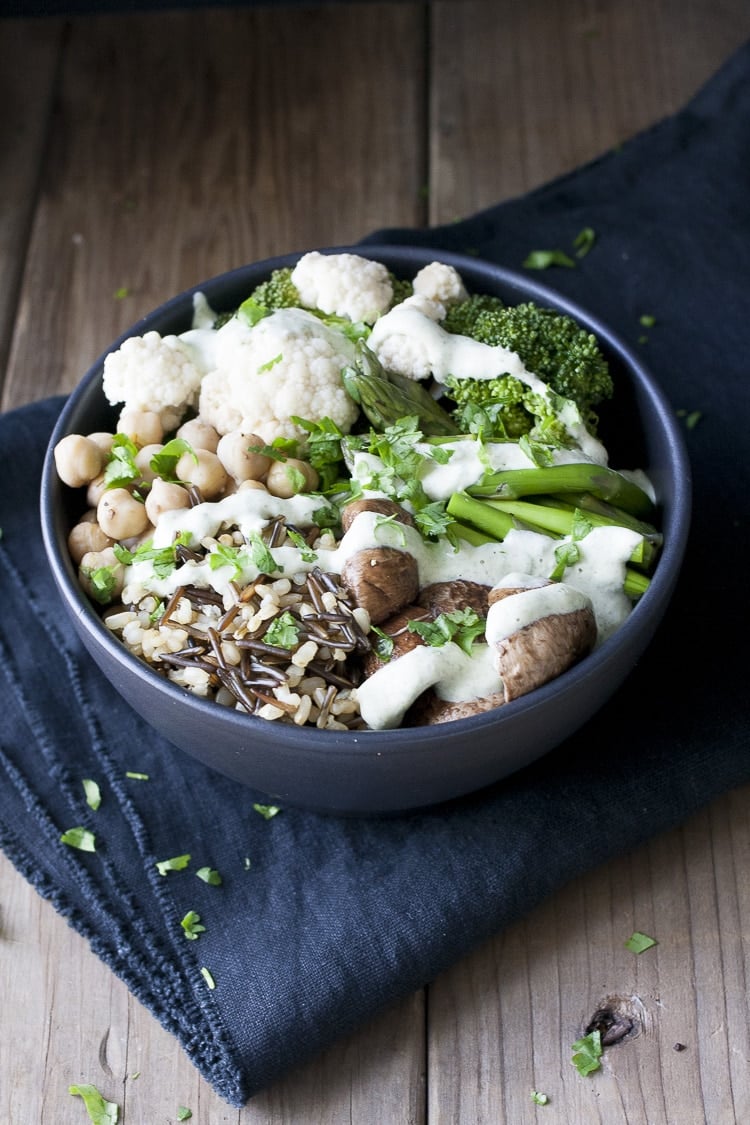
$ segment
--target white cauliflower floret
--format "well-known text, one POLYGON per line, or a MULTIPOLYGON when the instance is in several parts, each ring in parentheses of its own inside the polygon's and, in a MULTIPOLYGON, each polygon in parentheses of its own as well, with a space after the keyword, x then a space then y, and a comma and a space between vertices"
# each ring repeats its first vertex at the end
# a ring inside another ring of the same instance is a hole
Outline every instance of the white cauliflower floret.
POLYGON ((292 272, 291 279, 300 294, 301 303, 310 308, 315 308, 325 313, 348 318, 355 322, 372 323, 389 308, 393 298, 393 286, 387 266, 351 253, 326 255, 313 251, 302 256, 292 272))
POLYGON ((308 434, 290 420, 292 414, 316 422, 327 416, 347 433, 358 416, 358 408, 345 390, 341 376, 341 370, 355 360, 355 345, 342 333, 330 328, 311 313, 298 308, 284 308, 276 311, 251 327, 235 316, 216 332, 216 367, 204 377, 199 400, 199 415, 221 434, 239 429, 257 434, 269 445, 277 436, 305 442, 308 434))
POLYGON ((413 291, 416 295, 425 297, 446 306, 466 300, 469 294, 460 275, 455 268, 442 262, 434 261, 421 269, 413 279, 413 291))
POLYGON ((203 371, 196 361, 195 352, 175 335, 161 336, 157 331, 151 331, 142 336, 134 336, 125 340, 118 350, 107 355, 104 362, 102 387, 106 397, 112 405, 123 403, 125 410, 149 411, 159 414, 165 432, 173 429, 179 424, 187 410, 197 401, 203 371))

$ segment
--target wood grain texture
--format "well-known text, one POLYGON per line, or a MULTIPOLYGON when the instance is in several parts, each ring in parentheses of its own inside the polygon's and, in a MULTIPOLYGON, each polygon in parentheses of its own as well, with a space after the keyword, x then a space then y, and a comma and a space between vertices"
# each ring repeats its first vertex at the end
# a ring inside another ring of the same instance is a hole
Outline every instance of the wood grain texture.
MULTIPOLYGON (((120 331, 171 294, 223 269, 273 253, 353 240, 380 226, 445 222, 529 189, 592 158, 680 106, 750 34, 747 0, 526 0, 435 0, 430 4, 395 2, 205 10, 0 23, 0 75, 6 114, 0 174, 0 363, 8 356, 2 404, 5 409, 69 388, 120 331)), ((179 1047, 55 912, 0 858, 0 1121, 12 1125, 78 1125, 85 1111, 66 1091, 71 1082, 92 1081, 123 1107, 122 1125, 174 1122, 179 1104, 191 1107, 195 1122, 243 1125, 555 1125, 735 1125, 746 1120, 750 1094, 750 1016, 747 998, 750 946, 750 787, 726 795, 677 829, 575 881, 434 982, 238 1110, 228 1108, 197 1074, 179 1047), (634 1021, 632 1033, 606 1049, 602 1071, 584 1080, 570 1064, 571 1045, 597 1010, 608 1005, 634 1021), (635 928, 655 935, 659 945, 636 958, 622 944, 635 928), (530 1089, 547 1092, 549 1105, 535 1107, 530 1089)))

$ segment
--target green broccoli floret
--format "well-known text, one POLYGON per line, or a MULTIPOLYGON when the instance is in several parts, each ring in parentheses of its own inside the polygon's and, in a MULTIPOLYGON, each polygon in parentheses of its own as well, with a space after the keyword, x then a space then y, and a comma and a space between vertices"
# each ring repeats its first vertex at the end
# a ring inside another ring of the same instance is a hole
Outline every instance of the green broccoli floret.
POLYGON ((285 267, 274 270, 268 279, 258 285, 250 295, 249 300, 268 311, 273 311, 277 309, 301 306, 300 296, 298 290, 291 280, 292 272, 292 267, 285 267))
POLYGON ((496 296, 485 294, 473 294, 468 299, 456 303, 449 306, 442 325, 446 331, 456 334, 474 337, 476 321, 483 312, 501 312, 506 307, 502 299, 496 296))
POLYGON ((466 433, 481 433, 485 439, 515 440, 527 434, 535 440, 555 445, 568 445, 570 439, 565 427, 555 414, 551 403, 512 375, 504 375, 492 379, 448 378, 446 382, 447 394, 456 404, 453 415, 460 428, 466 433))
POLYGON ((413 295, 413 285, 411 281, 399 278, 391 272, 388 272, 393 289, 393 296, 390 307, 393 307, 413 295))
POLYGON ((595 434, 597 421, 593 408, 599 403, 612 398, 613 384, 607 361, 595 336, 569 316, 528 302, 515 306, 505 306, 495 298, 484 298, 484 308, 474 298, 450 310, 443 325, 450 331, 458 331, 491 346, 500 345, 518 354, 527 369, 543 380, 557 394, 575 402, 589 429, 595 434), (455 324, 467 326, 457 330, 455 324))

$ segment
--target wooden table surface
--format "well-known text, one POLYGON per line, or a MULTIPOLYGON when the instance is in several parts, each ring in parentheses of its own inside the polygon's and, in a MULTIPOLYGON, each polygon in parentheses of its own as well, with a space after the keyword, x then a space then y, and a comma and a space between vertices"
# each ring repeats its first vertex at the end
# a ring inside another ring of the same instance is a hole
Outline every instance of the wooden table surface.
MULTIPOLYGON (((748 0, 434 0, 433 4, 352 2, 0 20, 0 404, 4 410, 70 388, 118 332, 172 294, 230 267, 280 252, 349 243, 382 226, 449 222, 571 170, 676 109, 750 36, 748 0)), ((70 1083, 93 1082, 120 1107, 124 1125, 173 1123, 182 1104, 202 1123, 304 1125, 589 1125, 728 1125, 750 1121, 750 1025, 746 985, 750 964, 750 792, 750 787, 723 796, 679 828, 579 879, 418 992, 257 1097, 241 1111, 227 1107, 201 1079, 175 1041, 3 858, 0 868, 0 1124, 69 1125, 87 1120, 82 1102, 67 1093, 70 1083), (608 1005, 633 1021, 633 1033, 605 1052, 603 1070, 584 1080, 570 1064, 570 1045, 597 1009, 608 1005), (658 936, 659 946, 638 959, 622 948, 633 928, 658 936), (549 1095, 546 1107, 531 1102, 532 1087, 549 1095)))

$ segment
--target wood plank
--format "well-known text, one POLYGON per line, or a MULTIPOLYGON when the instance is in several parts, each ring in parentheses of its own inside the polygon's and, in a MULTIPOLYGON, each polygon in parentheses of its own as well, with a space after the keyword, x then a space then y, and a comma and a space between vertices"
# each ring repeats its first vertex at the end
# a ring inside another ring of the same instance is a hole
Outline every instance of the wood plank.
POLYGON ((593 159, 680 106, 750 34, 750 11, 744 0, 732 0, 718 9, 706 0, 619 3, 613 0, 593 5, 589 0, 529 0, 525 2, 474 0, 435 0, 431 37, 432 73, 438 78, 431 86, 431 122, 429 216, 432 224, 451 222, 499 201, 519 195, 593 159))
MULTIPOLYGON (((748 1094, 747 957, 741 937, 747 930, 748 890, 737 873, 746 870, 750 787, 724 797, 678 830, 576 882, 429 987, 428 1118, 432 1125, 525 1125, 543 1116, 558 1125, 601 1122, 611 1125, 648 1121, 700 1125, 743 1120, 748 1094), (570 1064, 570 1046, 600 1003, 610 996, 624 997, 641 1022, 640 1034, 606 1051, 602 1073, 584 1080, 570 1064), (659 937, 659 947, 635 960, 621 945, 636 927, 659 937), (550 1095, 549 1107, 539 1111, 529 1096, 534 1087, 550 1095)), ((431 89, 431 154, 430 221, 443 223, 527 191, 599 155, 682 105, 750 34, 750 12, 741 0, 717 8, 705 0, 591 4, 583 0, 452 4, 436 3, 432 37, 433 70, 442 77, 431 89)))
POLYGON ((133 16, 96 16, 72 21, 33 227, 3 408, 72 388, 105 347, 139 317, 179 291, 227 269, 277 253, 355 241, 378 226, 421 222, 426 158, 422 16, 419 6, 383 4, 175 11, 133 16))
MULTIPOLYGON (((381 225, 417 223, 425 217, 422 195, 426 158, 423 13, 420 6, 379 4, 148 13, 135 16, 97 16, 70 20, 49 139, 45 152, 3 405, 7 408, 70 388, 105 346, 137 317, 181 289, 228 268, 274 253, 353 241, 381 225), (113 296, 122 285, 131 292, 124 300, 113 296), (383 89, 389 96, 375 103, 372 92, 383 89)), ((2 941, 0 979, 6 1035, 0 1036, 0 1120, 73 1125, 81 1120, 82 1103, 68 1094, 69 1083, 91 1081, 123 1108, 122 1121, 174 1121, 178 1105, 189 1106, 196 1121, 251 1123, 349 1123, 352 1114, 360 1125, 418 1125, 424 1118, 424 1006, 421 992, 407 999, 238 1111, 226 1106, 200 1077, 175 1041, 90 951, 87 944, 1 859, 2 941)), ((29 34, 12 75, 22 90, 36 36, 29 34)), ((0 167, 0 193, 4 192, 9 165, 0 167)))
POLYGON ((62 32, 61 20, 34 21, 7 19, 0 26, 0 100, 3 110, 0 120, 0 178, 2 185, 2 206, 0 210, 0 389, 4 380, 29 235, 49 120, 62 32))

